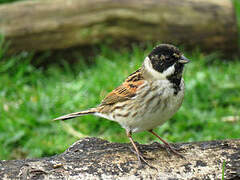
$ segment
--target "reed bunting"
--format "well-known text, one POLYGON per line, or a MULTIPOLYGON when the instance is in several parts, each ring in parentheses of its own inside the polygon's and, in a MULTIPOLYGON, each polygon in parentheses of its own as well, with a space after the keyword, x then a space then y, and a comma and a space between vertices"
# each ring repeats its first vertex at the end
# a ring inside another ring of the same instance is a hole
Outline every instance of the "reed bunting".
POLYGON ((82 111, 69 114, 57 118, 54 120, 65 120, 81 116, 90 114, 108 119, 119 123, 126 131, 126 133, 132 144, 136 152, 139 163, 143 162, 148 163, 140 153, 132 138, 132 133, 144 131, 147 131, 151 133, 159 139, 173 152, 179 155, 181 155, 152 130, 161 125, 173 116, 177 112, 181 105, 184 97, 184 81, 182 76, 184 65, 190 61, 174 46, 167 44, 160 44, 154 48, 150 54, 145 58, 141 67, 137 70, 128 76, 122 84, 107 95, 97 107, 82 111))

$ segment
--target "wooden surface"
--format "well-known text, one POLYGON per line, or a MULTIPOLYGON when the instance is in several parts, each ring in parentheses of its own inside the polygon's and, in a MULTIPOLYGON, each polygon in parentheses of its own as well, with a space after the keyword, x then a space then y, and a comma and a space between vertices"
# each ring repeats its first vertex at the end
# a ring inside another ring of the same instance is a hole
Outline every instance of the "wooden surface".
POLYGON ((0 31, 10 43, 9 52, 13 53, 24 50, 32 51, 30 50, 40 51, 52 49, 60 49, 78 46, 94 45, 101 42, 110 40, 116 45, 123 43, 124 44, 134 41, 147 43, 147 41, 152 43, 159 42, 179 44, 191 48, 199 47, 207 51, 222 51, 226 53, 237 52, 237 30, 236 19, 233 5, 231 0, 138 0, 58 0, 35 0, 33 1, 25 1, 2 5, 0 7, 0 31))
POLYGON ((75 143, 62 154, 50 157, 39 159, 14 160, 6 161, 0 161, 0 179, 6 180, 11 179, 82 179, 86 180, 95 179, 177 179, 221 179, 223 165, 225 160, 224 175, 224 179, 240 179, 240 140, 233 140, 215 141, 191 143, 183 143, 173 144, 174 147, 178 149, 181 154, 185 156, 186 160, 174 155, 168 154, 165 148, 157 142, 149 145, 138 145, 141 151, 151 165, 157 169, 148 167, 146 164, 143 168, 139 167, 136 155, 130 149, 130 144, 111 143, 97 138, 86 138, 75 143))

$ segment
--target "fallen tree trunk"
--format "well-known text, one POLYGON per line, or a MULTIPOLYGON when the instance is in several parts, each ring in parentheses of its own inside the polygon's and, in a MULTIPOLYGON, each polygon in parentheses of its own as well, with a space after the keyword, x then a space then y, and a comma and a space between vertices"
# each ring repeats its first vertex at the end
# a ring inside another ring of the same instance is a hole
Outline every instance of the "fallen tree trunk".
POLYGON ((62 154, 51 157, 39 159, 14 160, 6 161, 0 161, 0 179, 6 180, 11 179, 96 179, 163 179, 221 179, 223 174, 225 179, 240 179, 240 140, 211 141, 207 142, 190 143, 174 144, 174 147, 179 149, 181 153, 185 156, 186 160, 174 155, 169 155, 163 146, 158 143, 154 143, 149 145, 138 145, 141 151, 146 157, 152 159, 147 161, 157 169, 155 169, 146 165, 142 168, 138 166, 138 162, 136 156, 129 148, 130 144, 111 143, 97 138, 86 138, 75 143, 62 154))
POLYGON ((178 44, 193 48, 198 47, 208 51, 223 51, 228 53, 237 52, 237 30, 236 19, 233 5, 231 0, 197 0, 139 0, 120 0, 116 1, 112 0, 73 0, 69 1, 63 0, 36 0, 32 1, 24 1, 0 6, 0 34, 4 35, 7 41, 11 42, 8 52, 13 53, 25 50, 29 51, 33 50, 38 51, 67 48, 82 45, 93 45, 107 39, 111 39, 116 44, 124 44, 130 40, 140 42, 164 42, 178 44))

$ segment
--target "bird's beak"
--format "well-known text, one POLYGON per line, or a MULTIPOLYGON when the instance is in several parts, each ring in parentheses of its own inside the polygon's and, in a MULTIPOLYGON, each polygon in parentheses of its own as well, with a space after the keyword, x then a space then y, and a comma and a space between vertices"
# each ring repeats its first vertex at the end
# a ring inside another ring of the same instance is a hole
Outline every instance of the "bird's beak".
POLYGON ((185 64, 190 62, 190 60, 183 55, 182 55, 180 60, 178 62, 182 64, 185 64))

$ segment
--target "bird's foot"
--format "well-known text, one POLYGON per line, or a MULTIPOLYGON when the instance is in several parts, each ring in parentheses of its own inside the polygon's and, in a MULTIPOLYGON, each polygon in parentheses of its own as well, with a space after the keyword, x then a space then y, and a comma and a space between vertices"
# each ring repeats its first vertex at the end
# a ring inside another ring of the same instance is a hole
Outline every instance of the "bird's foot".
POLYGON ((170 144, 166 145, 165 143, 165 148, 168 154, 171 155, 171 152, 180 157, 183 159, 186 159, 182 154, 178 152, 180 149, 173 148, 170 144))
POLYGON ((147 158, 143 156, 140 152, 136 152, 135 150, 130 147, 130 149, 133 153, 137 155, 139 167, 142 168, 144 167, 144 163, 145 164, 151 168, 158 170, 156 169, 158 168, 154 168, 156 167, 150 165, 147 161, 146 159, 151 160, 153 160, 153 158, 147 158))

